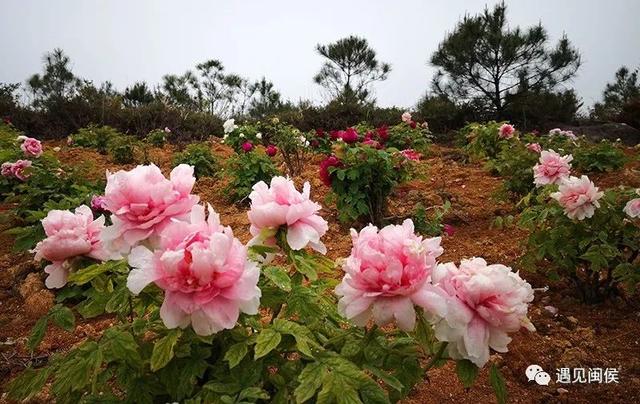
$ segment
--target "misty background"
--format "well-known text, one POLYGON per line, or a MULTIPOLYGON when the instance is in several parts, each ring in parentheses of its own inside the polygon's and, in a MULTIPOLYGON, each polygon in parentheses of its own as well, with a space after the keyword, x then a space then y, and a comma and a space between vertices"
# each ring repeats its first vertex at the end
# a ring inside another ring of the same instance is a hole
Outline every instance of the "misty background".
MULTIPOLYGON (((166 73, 181 74, 208 59, 219 59, 228 71, 255 80, 265 76, 285 98, 295 102, 302 99, 325 102, 322 89, 311 80, 322 66, 323 58, 314 50, 317 43, 328 43, 352 34, 366 38, 380 60, 392 64, 392 70, 387 80, 374 85, 375 96, 380 106, 413 106, 428 88, 435 69, 427 63, 437 46, 465 14, 478 14, 487 6, 492 7, 497 1, 456 0, 452 1, 344 1, 326 0, 322 2, 276 1, 194 1, 140 0, 135 2, 120 0, 85 1, 81 0, 45 1, 1 0, 0 27, 2 62, 0 66, 0 82, 24 82, 31 74, 41 71, 43 54, 59 46, 70 57, 74 74, 96 83, 111 81, 119 91, 137 81, 146 81, 154 87, 166 73)), ((574 87, 587 108, 600 98, 604 87, 622 64, 634 68, 640 65, 640 0, 587 0, 543 1, 506 1, 509 25, 525 27, 541 22, 548 32, 551 46, 565 33, 574 46, 581 52, 582 64, 576 77, 563 87, 574 87)))

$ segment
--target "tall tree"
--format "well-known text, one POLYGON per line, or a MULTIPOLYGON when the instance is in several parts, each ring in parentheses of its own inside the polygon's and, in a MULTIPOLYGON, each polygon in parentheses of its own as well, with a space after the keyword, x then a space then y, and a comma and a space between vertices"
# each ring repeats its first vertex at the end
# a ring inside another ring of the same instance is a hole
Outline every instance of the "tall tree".
POLYGON ((580 65, 580 54, 564 35, 553 48, 547 48, 548 34, 541 24, 523 30, 518 27, 512 28, 507 25, 506 12, 507 6, 503 3, 497 5, 490 11, 487 7, 483 13, 475 16, 465 16, 451 33, 447 35, 431 58, 430 63, 438 68, 432 84, 433 88, 436 92, 460 100, 482 100, 497 118, 501 118, 506 107, 517 94, 534 91, 551 91, 559 84, 570 80, 576 73, 580 65))
POLYGON ((250 100, 248 111, 249 115, 256 118, 263 118, 278 111, 284 105, 281 99, 281 94, 274 89, 274 85, 264 77, 259 81, 255 82, 252 86, 254 96, 250 100))
POLYGON ((124 92, 123 98, 125 105, 132 107, 137 107, 148 104, 152 103, 155 99, 153 92, 149 88, 146 82, 135 82, 132 87, 127 87, 124 92))
POLYGON ((35 99, 33 101, 35 107, 44 107, 51 102, 57 102, 67 100, 77 94, 84 82, 83 80, 75 76, 71 70, 69 57, 64 53, 62 49, 57 48, 50 52, 46 53, 44 57, 44 71, 42 75, 36 74, 27 80, 27 87, 35 99))
POLYGON ((378 61, 376 53, 368 44, 366 39, 354 36, 350 36, 326 45, 317 44, 316 51, 327 60, 316 75, 314 81, 325 88, 331 97, 349 104, 370 101, 371 97, 370 86, 373 82, 385 80, 391 70, 391 65, 378 61))
POLYGON ((640 98, 640 84, 638 81, 638 69, 631 71, 623 65, 615 74, 615 81, 612 83, 607 83, 603 92, 603 99, 601 103, 595 103, 592 114, 596 119, 613 120, 623 110, 624 106, 633 100, 640 98))

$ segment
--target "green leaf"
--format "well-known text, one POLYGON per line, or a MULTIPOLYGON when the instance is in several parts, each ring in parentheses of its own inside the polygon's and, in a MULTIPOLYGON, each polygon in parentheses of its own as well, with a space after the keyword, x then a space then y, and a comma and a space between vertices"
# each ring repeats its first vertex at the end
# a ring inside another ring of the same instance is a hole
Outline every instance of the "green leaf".
POLYGON ((289 276, 285 270, 279 267, 273 266, 269 266, 263 269, 263 274, 270 280, 279 288, 287 292, 291 291, 291 280, 289 276))
POLYGON ((238 400, 242 400, 247 398, 250 399, 254 399, 267 400, 271 397, 266 391, 261 388, 257 387, 248 387, 241 391, 239 395, 238 400))
POLYGON ((377 368, 373 366, 365 365, 364 368, 369 371, 375 376, 383 381, 388 385, 398 391, 401 392, 404 386, 398 379, 384 371, 377 368))
POLYGON ((498 368, 494 365, 492 365, 489 372, 489 376, 490 382, 494 390, 498 403, 499 404, 505 404, 507 400, 507 390, 506 386, 505 381, 498 368))
POLYGON ((154 372, 164 367, 170 362, 174 355, 174 348, 181 334, 180 329, 174 329, 169 331, 169 333, 154 344, 150 362, 151 370, 154 372))
POLYGON ((108 262, 94 264, 74 272, 71 272, 68 276, 68 282, 73 284, 80 285, 86 284, 96 277, 115 268, 118 264, 122 264, 123 261, 106 261, 108 262))
POLYGON ((113 313, 115 312, 124 313, 129 306, 130 298, 131 295, 129 290, 124 283, 116 289, 107 302, 105 306, 105 311, 108 313, 113 313))
POLYGON ((23 371, 23 372, 7 385, 8 397, 10 400, 19 401, 28 400, 41 391, 45 384, 49 376, 51 369, 49 368, 45 368, 37 370, 28 368, 23 371))
POLYGON ((462 382, 465 388, 469 388, 473 385, 476 378, 479 370, 477 366, 470 361, 466 359, 456 361, 456 372, 460 381, 462 382))
POLYGON ((53 321, 53 323, 67 331, 73 330, 75 326, 75 317, 72 311, 68 308, 64 306, 60 305, 55 305, 51 310, 49 314, 49 318, 53 321))
POLYGON ((228 348, 223 359, 229 362, 229 368, 233 368, 238 365, 247 354, 247 346, 246 342, 241 342, 233 345, 228 348))
POLYGON ((256 344, 254 348, 254 359, 258 359, 265 356, 270 352, 277 347, 281 340, 281 334, 278 332, 270 328, 262 330, 260 334, 258 335, 256 344))
POLYGON ((312 398, 316 391, 322 384, 327 368, 321 362, 314 362, 309 364, 303 369, 298 378, 299 384, 297 388, 295 389, 294 394, 297 403, 302 403, 312 398))
POLYGON ((27 345, 30 351, 34 351, 40 343, 44 337, 46 330, 48 322, 48 314, 39 319, 34 326, 32 330, 28 340, 27 345))
POLYGON ((104 333, 101 342, 106 355, 109 360, 119 360, 134 365, 139 365, 142 360, 139 351, 140 348, 132 335, 128 332, 112 328, 108 328, 104 333))

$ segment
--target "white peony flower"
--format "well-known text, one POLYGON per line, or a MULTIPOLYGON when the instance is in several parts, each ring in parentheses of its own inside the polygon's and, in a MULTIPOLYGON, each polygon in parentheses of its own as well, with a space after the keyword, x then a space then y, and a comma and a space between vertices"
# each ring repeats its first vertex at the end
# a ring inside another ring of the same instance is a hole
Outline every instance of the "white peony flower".
POLYGON ((224 122, 223 126, 224 130, 224 133, 230 133, 234 131, 237 127, 237 125, 235 125, 235 120, 233 119, 228 119, 228 120, 224 122))
POLYGON ((262 133, 259 132, 256 134, 256 138, 260 140, 262 139, 262 133))

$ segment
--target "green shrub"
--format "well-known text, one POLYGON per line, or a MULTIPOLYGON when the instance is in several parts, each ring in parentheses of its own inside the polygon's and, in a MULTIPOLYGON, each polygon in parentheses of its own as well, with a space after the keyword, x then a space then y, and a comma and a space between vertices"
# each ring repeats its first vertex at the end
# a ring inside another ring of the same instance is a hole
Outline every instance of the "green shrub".
POLYGON ((173 165, 174 167, 180 164, 186 164, 194 167, 195 176, 198 178, 214 176, 218 169, 218 164, 214 156, 211 151, 210 146, 206 143, 195 143, 187 146, 184 151, 176 154, 173 161, 173 165))
POLYGON ((241 153, 236 155, 230 159, 226 167, 227 174, 230 179, 225 191, 231 201, 238 202, 245 200, 252 190, 253 185, 261 181, 269 183, 271 178, 280 174, 270 158, 263 153, 257 151, 253 151, 248 153, 241 153))
POLYGON ((500 176, 504 179, 502 186, 502 190, 510 196, 521 197, 535 189, 533 173, 533 167, 537 162, 540 156, 537 152, 527 149, 526 145, 515 139, 510 143, 502 145, 501 151, 497 154, 495 159, 489 160, 486 165, 489 170, 493 173, 500 176))
POLYGON ((387 149, 381 150, 365 146, 363 147, 345 147, 338 155, 341 165, 336 167, 328 167, 333 194, 335 198, 338 210, 338 217, 341 222, 348 222, 358 220, 363 218, 375 224, 382 224, 386 210, 387 198, 393 190, 396 185, 406 179, 409 175, 412 162, 404 157, 396 149, 387 149))
POLYGON ((545 188, 522 213, 520 223, 531 231, 527 244, 527 252, 523 259, 527 267, 544 271, 553 279, 564 278, 571 280, 584 300, 590 302, 598 302, 617 292, 620 283, 624 283, 633 290, 640 282, 640 267, 636 259, 640 251, 640 226, 629 219, 623 209, 626 203, 637 196, 631 189, 611 189, 605 191, 593 216, 582 220, 572 220, 566 216, 563 209, 556 201, 549 198, 550 193, 556 190, 557 186, 552 185, 545 188), (545 261, 548 265, 539 265, 545 261))
POLYGON ((118 136, 112 138, 109 143, 108 147, 108 151, 111 156, 116 163, 121 164, 129 164, 135 162, 135 151, 137 143, 138 143, 136 139, 130 136, 118 136))
POLYGON ((106 126, 99 127, 95 125, 91 125, 84 128, 79 129, 77 133, 75 133, 70 136, 73 142, 73 145, 89 148, 93 148, 102 154, 107 154, 109 147, 109 143, 115 138, 123 136, 122 134, 112 127, 106 126))
POLYGON ((446 201, 442 206, 438 206, 432 207, 434 212, 430 215, 427 214, 427 210, 422 203, 418 203, 415 207, 412 219, 414 223, 415 232, 424 236, 431 237, 439 236, 442 234, 444 227, 443 221, 444 215, 448 212, 451 207, 450 201, 446 201))
POLYGON ((145 138, 146 142, 154 146, 159 147, 163 147, 167 140, 167 137, 170 132, 165 132, 165 130, 155 129, 147 134, 145 138))
POLYGON ((592 144, 583 141, 579 146, 574 148, 572 153, 574 158, 572 162, 573 166, 583 172, 608 172, 621 169, 627 161, 625 154, 618 145, 603 139, 603 142, 592 144))
POLYGON ((504 147, 508 147, 509 143, 513 142, 513 139, 503 139, 499 137, 499 129, 502 124, 492 121, 485 124, 477 123, 471 123, 462 128, 459 132, 459 136, 460 142, 465 152, 473 159, 479 160, 487 158, 490 159, 496 158, 498 154, 504 147))

